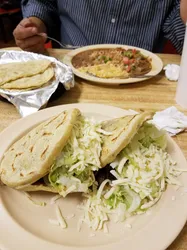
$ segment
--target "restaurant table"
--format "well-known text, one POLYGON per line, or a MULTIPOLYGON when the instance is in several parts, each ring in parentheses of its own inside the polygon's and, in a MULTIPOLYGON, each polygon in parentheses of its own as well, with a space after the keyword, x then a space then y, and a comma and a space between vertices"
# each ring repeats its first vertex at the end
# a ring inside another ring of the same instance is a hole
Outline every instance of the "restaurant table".
MULTIPOLYGON (((58 98, 48 103, 48 107, 65 104, 78 103, 95 103, 116 106, 125 109, 131 109, 139 111, 149 110, 150 111, 156 111, 165 109, 171 106, 176 106, 181 111, 187 115, 187 110, 181 108, 180 106, 176 105, 175 99, 176 87, 176 82, 167 81, 163 70, 160 74, 148 80, 142 82, 116 86, 108 86, 86 81, 75 76, 76 86, 69 91, 66 91, 58 98)), ((0 131, 1 131, 16 120, 20 118, 20 116, 15 107, 11 104, 0 99, 0 131)), ((169 250, 187 250, 187 223, 178 237, 168 249, 169 250)), ((174 137, 173 138, 181 148, 186 158, 187 156, 187 133, 184 132, 174 137)), ((176 64, 180 64, 181 57, 179 55, 159 54, 158 55, 163 61, 164 65, 173 63, 176 64)), ((56 49, 49 49, 48 51, 49 55, 53 56, 61 61, 68 50, 56 49)))

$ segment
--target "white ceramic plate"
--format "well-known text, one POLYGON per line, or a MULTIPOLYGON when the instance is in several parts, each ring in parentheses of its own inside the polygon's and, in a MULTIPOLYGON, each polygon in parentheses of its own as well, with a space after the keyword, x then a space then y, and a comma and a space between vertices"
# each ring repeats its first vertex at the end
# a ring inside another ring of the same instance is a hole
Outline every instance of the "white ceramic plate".
POLYGON ((123 45, 109 44, 103 44, 101 45, 96 45, 86 46, 72 51, 66 55, 65 56, 63 60, 64 63, 72 67, 74 74, 86 80, 91 81, 96 83, 100 83, 110 85, 115 85, 133 83, 143 81, 151 78, 159 74, 163 67, 163 65, 162 61, 157 55, 150 52, 146 50, 136 47, 123 45), (73 57, 81 52, 85 52, 84 51, 102 48, 104 49, 109 48, 118 48, 120 47, 126 49, 135 49, 140 50, 142 54, 151 58, 152 58, 152 70, 144 76, 137 77, 137 78, 117 79, 112 78, 110 79, 106 79, 100 78, 84 73, 83 73, 78 70, 74 68, 71 62, 73 57))
MULTIPOLYGON (((187 195, 185 192, 184 187, 176 191, 173 187, 169 187, 158 204, 150 210, 150 213, 131 218, 126 222, 132 224, 132 229, 125 228, 125 223, 109 223, 109 235, 102 232, 96 232, 94 237, 90 237, 91 232, 86 225, 82 229, 79 233, 77 230, 77 225, 81 212, 76 207, 81 201, 81 197, 76 194, 60 200, 58 204, 61 208, 63 216, 65 217, 68 224, 68 229, 61 229, 60 227, 49 224, 48 218, 56 219, 55 210, 55 205, 50 205, 50 199, 55 195, 46 193, 39 192, 32 195, 34 199, 47 202, 47 207, 39 207, 30 203, 23 193, 6 187, 0 187, 0 250, 33 250, 37 249, 42 250, 76 250, 80 249, 93 250, 112 250, 116 249, 143 250, 162 250, 167 248, 177 236, 185 224, 187 216, 187 195), (71 219, 66 218, 75 213, 75 217, 71 219), (172 200, 173 195, 176 200, 172 200)), ((3 153, 12 143, 38 123, 69 108, 75 107, 80 109, 85 115, 94 117, 99 120, 122 116, 130 112, 115 107, 95 104, 73 104, 71 105, 65 105, 47 109, 38 112, 25 118, 19 120, 5 130, 0 135, 0 157, 2 157, 3 153)), ((168 136, 168 151, 181 168, 187 168, 187 163, 180 149, 172 139, 168 136)), ((180 178, 187 188, 187 174, 183 174, 180 178)))

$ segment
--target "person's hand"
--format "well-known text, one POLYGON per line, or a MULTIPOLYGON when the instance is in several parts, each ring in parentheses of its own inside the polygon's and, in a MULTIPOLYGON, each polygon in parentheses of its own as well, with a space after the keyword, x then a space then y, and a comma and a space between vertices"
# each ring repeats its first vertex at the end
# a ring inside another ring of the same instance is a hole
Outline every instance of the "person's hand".
POLYGON ((22 49, 22 50, 34 52, 39 53, 45 53, 45 50, 44 45, 46 41, 46 28, 44 24, 39 18, 34 17, 30 17, 22 20, 15 29, 13 33, 15 39, 16 45, 22 49), (37 35, 39 33, 43 35, 37 35))

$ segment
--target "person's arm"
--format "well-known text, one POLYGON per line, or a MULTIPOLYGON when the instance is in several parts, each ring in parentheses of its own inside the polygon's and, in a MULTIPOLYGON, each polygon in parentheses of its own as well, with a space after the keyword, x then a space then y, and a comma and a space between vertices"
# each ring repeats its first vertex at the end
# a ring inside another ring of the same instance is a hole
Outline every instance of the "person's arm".
POLYGON ((180 7, 180 11, 181 17, 185 25, 187 21, 187 0, 181 0, 180 7))
POLYGON ((44 45, 46 41, 46 32, 50 36, 55 36, 55 30, 59 35, 59 28, 55 25, 58 25, 57 4, 56 0, 22 0, 22 10, 24 19, 18 24, 13 33, 17 46, 24 50, 39 53, 46 53, 45 47, 44 45), (40 36, 37 34, 41 33, 44 35, 40 36))
MULTIPOLYGON (((166 38, 171 41, 171 42, 174 46, 178 52, 178 53, 182 53, 183 44, 184 40, 185 31, 185 27, 184 23, 180 14, 180 0, 175 0, 173 6, 173 7, 170 12, 164 23, 163 27, 163 31, 166 38)), ((187 0, 183 0, 185 1, 187 0)))
POLYGON ((57 30, 59 31, 59 18, 57 8, 57 1, 55 0, 22 0, 21 3, 22 9, 22 13, 24 18, 29 17, 36 17, 40 19, 45 25, 47 29, 47 34, 50 36, 55 36, 54 31, 57 30))

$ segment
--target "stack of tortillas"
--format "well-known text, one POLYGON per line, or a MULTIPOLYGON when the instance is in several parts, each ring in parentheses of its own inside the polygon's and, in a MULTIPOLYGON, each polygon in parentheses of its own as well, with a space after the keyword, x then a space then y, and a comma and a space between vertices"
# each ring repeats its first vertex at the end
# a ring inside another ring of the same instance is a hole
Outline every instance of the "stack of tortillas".
POLYGON ((0 65, 0 88, 10 90, 23 91, 35 89, 39 88, 47 84, 54 76, 54 70, 53 66, 51 62, 47 60, 29 60, 31 61, 23 62, 15 62, 11 63, 3 64, 0 65))

